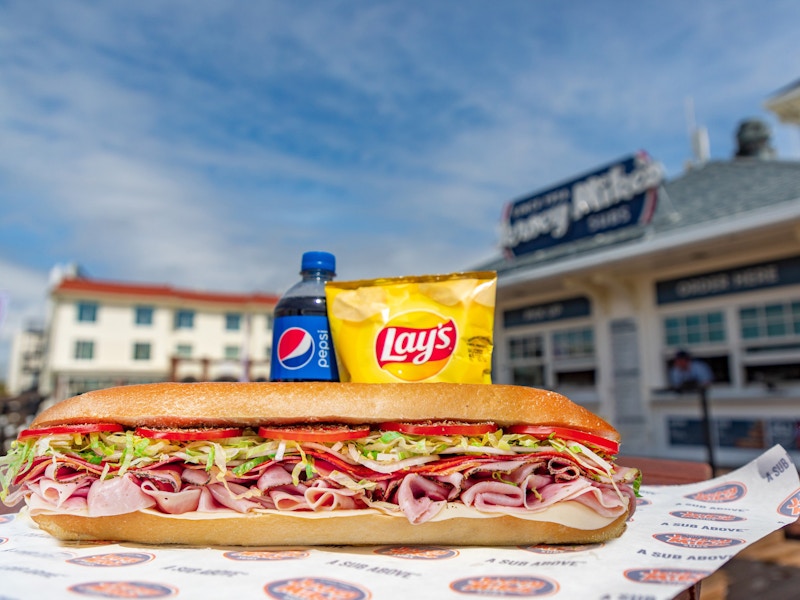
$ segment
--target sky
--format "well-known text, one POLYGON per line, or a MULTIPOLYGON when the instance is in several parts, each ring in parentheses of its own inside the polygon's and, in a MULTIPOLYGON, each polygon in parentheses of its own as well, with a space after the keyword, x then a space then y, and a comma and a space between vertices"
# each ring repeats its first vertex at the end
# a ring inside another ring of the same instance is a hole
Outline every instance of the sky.
POLYGON ((770 125, 779 159, 800 160, 800 131, 777 121, 763 106, 772 94, 800 78, 800 4, 795 0, 750 1, 675 0, 671 2, 502 0, 259 1, 180 0, 107 3, 75 0, 0 0, 0 305, 8 305, 0 330, 0 380, 5 379, 11 337, 23 326, 45 320, 49 275, 55 265, 78 264, 94 279, 164 284, 209 291, 282 293, 297 279, 301 254, 308 249, 334 252, 339 280, 464 271, 498 255, 499 227, 503 204, 643 149, 663 164, 668 178, 679 176, 690 157, 689 122, 708 128, 712 160, 732 158, 736 126, 745 117, 760 117, 770 125))

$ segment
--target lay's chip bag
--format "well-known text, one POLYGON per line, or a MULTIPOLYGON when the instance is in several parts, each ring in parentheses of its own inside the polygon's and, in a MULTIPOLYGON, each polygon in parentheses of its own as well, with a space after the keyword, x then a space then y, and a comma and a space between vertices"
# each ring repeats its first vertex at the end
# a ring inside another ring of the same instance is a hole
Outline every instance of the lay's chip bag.
POLYGON ((434 382, 491 383, 491 364, 496 286, 496 272, 481 271, 440 275, 414 276, 354 281, 332 281, 326 283, 326 297, 330 327, 335 349, 341 381, 374 383, 383 382, 434 382))

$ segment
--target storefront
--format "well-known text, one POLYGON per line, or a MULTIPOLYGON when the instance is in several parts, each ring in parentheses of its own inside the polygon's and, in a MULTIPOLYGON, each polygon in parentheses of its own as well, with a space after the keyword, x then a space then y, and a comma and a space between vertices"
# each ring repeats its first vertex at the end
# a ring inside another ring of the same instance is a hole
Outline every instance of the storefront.
POLYGON ((507 255, 486 266, 499 272, 494 381, 555 389, 612 421, 622 433, 627 453, 703 460, 706 454, 698 394, 669 391, 668 370, 677 349, 686 349, 711 367, 715 380, 708 393, 718 465, 733 466, 751 459, 776 442, 800 456, 800 163, 749 156, 697 165, 671 181, 662 181, 657 163, 642 152, 507 205, 503 214, 503 243, 507 255))

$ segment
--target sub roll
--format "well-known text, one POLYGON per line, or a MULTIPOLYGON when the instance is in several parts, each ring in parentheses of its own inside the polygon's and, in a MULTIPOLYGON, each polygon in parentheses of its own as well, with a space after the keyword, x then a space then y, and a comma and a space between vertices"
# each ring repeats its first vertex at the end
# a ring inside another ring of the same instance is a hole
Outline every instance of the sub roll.
POLYGON ((95 391, 60 402, 40 414, 0 460, 0 497, 9 507, 25 500, 30 517, 44 530, 61 540, 107 540, 157 544, 224 545, 349 545, 366 544, 513 545, 601 542, 621 535, 634 509, 640 471, 615 464, 620 435, 609 423, 557 393, 519 386, 441 383, 164 383, 118 387, 95 391))

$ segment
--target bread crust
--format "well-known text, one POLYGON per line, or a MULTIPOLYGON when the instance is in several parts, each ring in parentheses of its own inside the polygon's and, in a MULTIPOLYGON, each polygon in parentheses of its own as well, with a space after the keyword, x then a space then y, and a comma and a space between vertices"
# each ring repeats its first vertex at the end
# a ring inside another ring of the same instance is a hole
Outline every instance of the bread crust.
POLYGON ((508 516, 480 519, 458 518, 412 525, 402 518, 372 514, 339 518, 307 519, 271 514, 245 514, 235 518, 193 520, 142 512, 135 512, 122 515, 92 518, 67 514, 38 514, 31 517, 42 529, 57 538, 66 541, 110 540, 150 544, 181 544, 195 546, 248 546, 429 544, 455 546, 492 546, 515 545, 598 543, 620 536, 626 527, 627 512, 601 529, 582 530, 551 522, 533 521, 508 516))
POLYGON ((376 423, 388 421, 415 421, 448 419, 473 422, 492 421, 502 426, 518 423, 562 426, 593 432, 619 442, 619 434, 608 422, 560 394, 550 391, 520 386, 491 384, 427 383, 337 383, 198 382, 194 383, 160 383, 124 386, 89 392, 60 402, 42 412, 32 423, 32 428, 71 424, 111 422, 126 426, 174 427, 257 426, 267 423, 312 423, 317 422, 376 423))

